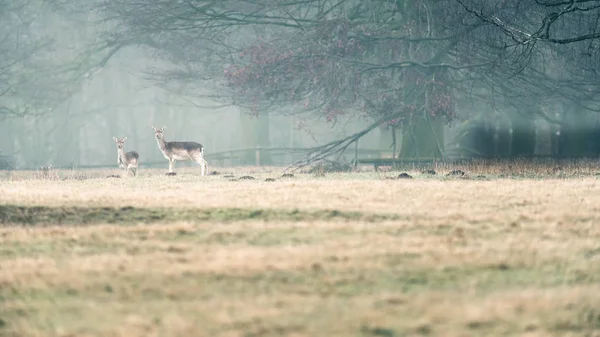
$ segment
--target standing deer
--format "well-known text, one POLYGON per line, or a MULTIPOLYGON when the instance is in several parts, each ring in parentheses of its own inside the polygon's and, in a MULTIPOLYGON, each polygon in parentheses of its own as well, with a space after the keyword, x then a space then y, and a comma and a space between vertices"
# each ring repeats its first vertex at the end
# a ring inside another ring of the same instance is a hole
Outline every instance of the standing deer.
POLYGON ((184 142, 175 141, 167 142, 164 138, 164 125, 160 130, 152 126, 159 148, 165 157, 169 162, 169 171, 167 175, 175 175, 174 168, 175 161, 191 160, 199 164, 201 168, 201 176, 205 176, 207 167, 207 162, 203 159, 204 151, 204 147, 199 143, 191 141, 182 141, 184 142))
POLYGON ((127 138, 127 137, 120 140, 113 136, 113 139, 117 145, 118 163, 120 169, 126 168, 126 172, 131 171, 135 177, 137 174, 139 154, 135 151, 124 152, 123 145, 127 138))

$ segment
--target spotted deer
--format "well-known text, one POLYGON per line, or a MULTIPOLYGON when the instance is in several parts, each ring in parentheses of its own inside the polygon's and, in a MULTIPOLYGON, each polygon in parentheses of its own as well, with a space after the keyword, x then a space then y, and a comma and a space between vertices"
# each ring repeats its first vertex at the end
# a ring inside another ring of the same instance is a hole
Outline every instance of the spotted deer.
POLYGON ((124 169, 128 172, 131 171, 133 174, 133 176, 137 176, 138 163, 139 155, 136 151, 125 152, 123 147, 124 143, 127 139, 127 137, 120 139, 113 137, 113 139, 117 146, 117 152, 118 156, 117 156, 119 168, 124 169))
POLYGON ((164 139, 164 125, 160 130, 152 126, 158 146, 164 156, 169 162, 169 170, 167 175, 175 175, 174 168, 175 161, 191 160, 199 164, 201 168, 201 176, 205 176, 207 168, 207 162, 203 159, 204 151, 204 146, 199 143, 191 141, 173 141, 169 142, 164 139))

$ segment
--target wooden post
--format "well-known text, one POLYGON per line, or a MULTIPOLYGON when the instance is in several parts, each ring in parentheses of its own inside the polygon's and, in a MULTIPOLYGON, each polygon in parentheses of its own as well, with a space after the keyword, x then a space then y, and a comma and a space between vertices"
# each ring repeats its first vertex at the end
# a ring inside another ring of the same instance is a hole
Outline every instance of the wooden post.
POLYGON ((255 162, 256 166, 260 166, 260 149, 258 146, 255 153, 255 162))
POLYGON ((355 142, 355 153, 354 164, 354 168, 355 172, 357 170, 358 160, 358 138, 355 142))
POLYGON ((392 159, 392 168, 395 169, 397 165, 396 164, 396 150, 397 146, 396 129, 397 128, 393 127, 391 128, 392 134, 392 139, 393 143, 392 144, 393 148, 392 159))

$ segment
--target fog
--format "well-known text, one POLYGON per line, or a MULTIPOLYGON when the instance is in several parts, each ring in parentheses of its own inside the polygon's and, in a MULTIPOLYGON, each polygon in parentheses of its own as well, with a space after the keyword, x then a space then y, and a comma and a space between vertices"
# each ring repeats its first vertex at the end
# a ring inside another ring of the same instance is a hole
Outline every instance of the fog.
MULTIPOLYGON (((5 116, 0 125, 0 148, 3 155, 11 157, 13 167, 17 169, 36 169, 40 166, 94 168, 117 166, 116 149, 112 137, 127 137, 125 144, 126 151, 135 150, 140 153, 140 167, 167 167, 168 163, 160 152, 151 127, 165 127, 166 139, 170 141, 198 141, 205 147, 206 157, 211 166, 232 165, 255 165, 257 161, 255 149, 275 149, 271 159, 267 150, 259 156, 258 163, 265 165, 288 165, 303 155, 292 149, 304 149, 326 143, 357 131, 365 124, 361 121, 351 120, 335 126, 328 125, 311 116, 251 115, 246 108, 225 104, 205 98, 182 97, 155 86, 141 75, 146 61, 143 52, 132 48, 123 50, 104 67, 96 72, 91 79, 82 81, 81 88, 56 109, 42 114, 21 117, 5 116), (215 154, 222 156, 213 159, 215 154), (232 154, 227 151, 239 151, 232 154)), ((384 130, 372 134, 361 141, 361 148, 390 151, 391 136, 389 131, 384 130), (380 132, 385 139, 379 141, 380 132)), ((190 166, 191 162, 180 162, 178 166, 190 166)), ((345 158, 351 161, 352 149, 345 158)))
POLYGON ((0 168, 31 169, 49 165, 62 168, 89 168, 116 167, 116 147, 111 137, 127 138, 125 149, 140 153, 140 167, 168 167, 153 137, 152 126, 165 127, 166 140, 195 141, 203 144, 209 166, 262 165, 290 165, 304 158, 306 164, 325 159, 350 164, 354 159, 383 158, 422 160, 482 157, 597 157, 600 153, 600 118, 598 114, 598 38, 591 20, 600 11, 591 4, 589 10, 564 12, 550 22, 558 7, 527 1, 436 1, 414 2, 341 1, 336 7, 325 1, 311 1, 301 4, 265 1, 261 6, 247 0, 224 6, 218 1, 172 1, 144 6, 142 0, 129 3, 94 1, 84 4, 37 0, 0 0, 0 168))

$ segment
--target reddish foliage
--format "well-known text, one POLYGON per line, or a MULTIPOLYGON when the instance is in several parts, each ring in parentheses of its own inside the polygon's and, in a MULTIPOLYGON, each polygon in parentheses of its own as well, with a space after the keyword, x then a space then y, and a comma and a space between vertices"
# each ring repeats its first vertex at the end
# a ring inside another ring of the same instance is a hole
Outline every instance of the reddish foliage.
POLYGON ((443 74, 426 75, 414 69, 402 69, 402 76, 390 77, 390 72, 360 72, 366 66, 357 60, 364 59, 365 53, 374 47, 383 48, 382 54, 389 55, 395 59, 402 59, 404 42, 396 40, 387 45, 383 42, 370 42, 376 45, 366 45, 348 33, 353 29, 357 29, 364 36, 372 36, 378 33, 365 26, 353 28, 347 20, 323 21, 314 32, 313 40, 309 40, 303 45, 295 44, 293 49, 286 45, 281 46, 274 43, 259 43, 244 50, 239 53, 237 63, 230 66, 223 72, 229 86, 237 93, 251 100, 253 114, 257 114, 260 109, 260 102, 291 102, 295 109, 302 107, 307 110, 318 109, 327 122, 335 122, 340 116, 347 115, 351 112, 364 116, 379 118, 386 115, 401 117, 392 117, 384 124, 388 127, 397 127, 416 118, 422 118, 423 111, 431 116, 438 116, 450 119, 455 117, 454 103, 451 91, 441 80, 443 74))
POLYGON ((340 109, 329 109, 326 115, 326 118, 327 122, 335 122, 339 116, 343 115, 344 113, 345 112, 340 109))

